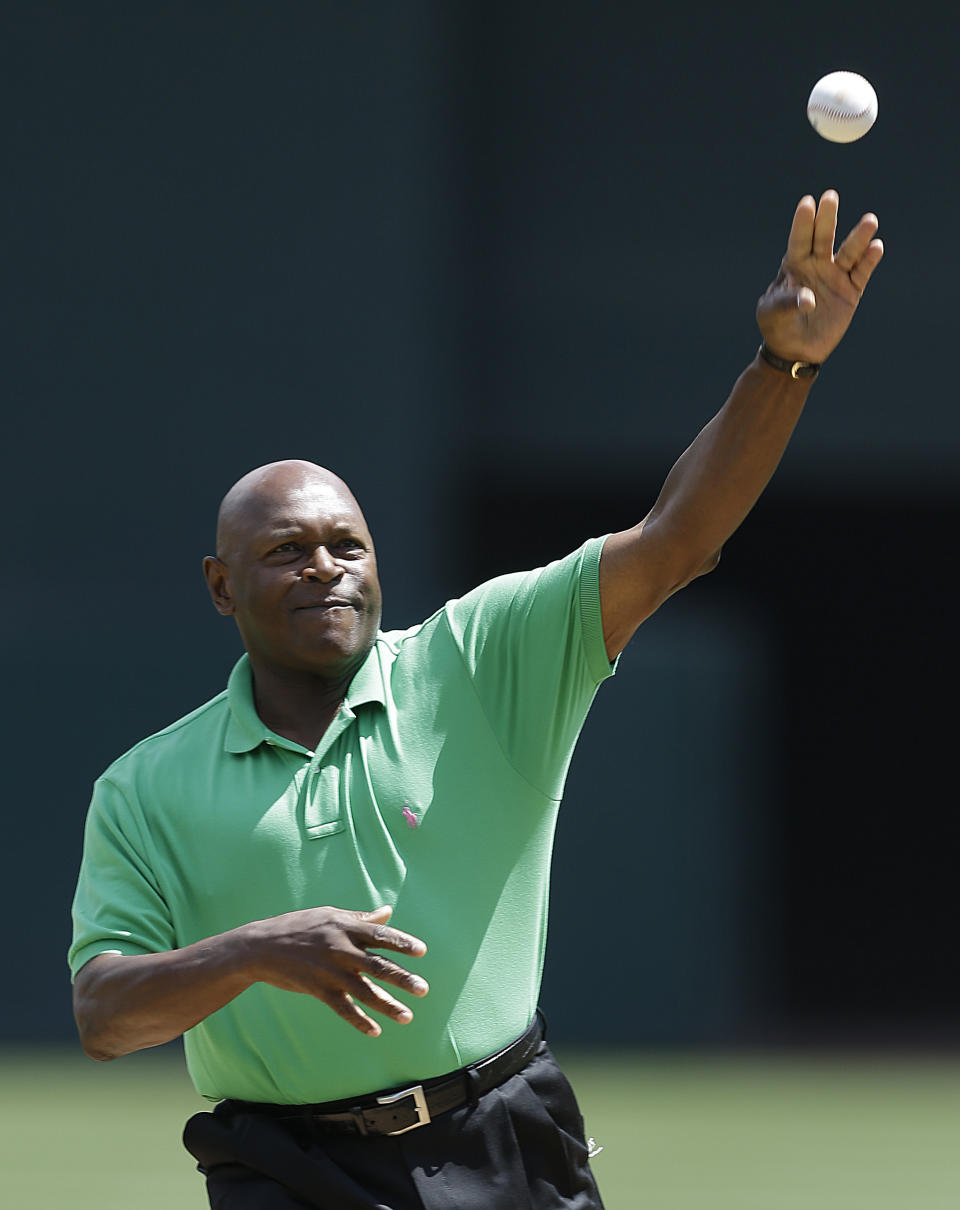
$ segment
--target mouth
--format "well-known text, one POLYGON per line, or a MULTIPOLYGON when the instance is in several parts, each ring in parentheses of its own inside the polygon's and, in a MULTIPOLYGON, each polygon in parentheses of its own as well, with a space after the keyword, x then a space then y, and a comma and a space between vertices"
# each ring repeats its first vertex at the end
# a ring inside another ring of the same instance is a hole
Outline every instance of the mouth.
POLYGON ((333 611, 345 609, 358 609, 357 603, 342 599, 326 599, 326 600, 304 604, 296 607, 294 611, 333 611))

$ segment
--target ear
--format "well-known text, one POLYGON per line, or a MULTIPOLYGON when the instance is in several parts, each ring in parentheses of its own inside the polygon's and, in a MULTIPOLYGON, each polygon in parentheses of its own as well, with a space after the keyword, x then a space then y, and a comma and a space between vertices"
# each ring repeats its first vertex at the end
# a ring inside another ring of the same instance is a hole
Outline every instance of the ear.
POLYGON ((203 570, 214 607, 222 616, 230 616, 236 611, 231 590, 227 565, 215 556, 206 556, 203 561, 203 570))

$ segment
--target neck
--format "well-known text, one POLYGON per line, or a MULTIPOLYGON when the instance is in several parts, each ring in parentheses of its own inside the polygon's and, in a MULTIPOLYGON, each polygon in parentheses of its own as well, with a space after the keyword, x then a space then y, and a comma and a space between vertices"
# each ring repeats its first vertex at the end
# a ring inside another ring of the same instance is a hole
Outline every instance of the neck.
POLYGON ((271 667, 251 659, 255 707, 260 718, 270 730, 310 750, 315 749, 338 711, 353 675, 354 669, 336 679, 311 672, 271 667))

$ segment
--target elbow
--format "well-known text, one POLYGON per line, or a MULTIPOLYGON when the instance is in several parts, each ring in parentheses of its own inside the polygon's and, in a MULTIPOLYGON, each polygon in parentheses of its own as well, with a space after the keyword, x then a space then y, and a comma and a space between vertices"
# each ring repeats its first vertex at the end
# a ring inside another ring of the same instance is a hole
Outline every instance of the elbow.
POLYGON ((77 1015, 76 1019, 80 1043, 85 1054, 94 1061, 104 1063, 120 1057, 128 1052, 114 1044, 108 1022, 101 1021, 77 1015))
POLYGON ((73 990, 73 1013, 81 1046, 86 1056, 98 1062, 106 1062, 121 1056, 125 1051, 111 1043, 110 1017, 104 1010, 94 988, 95 978, 85 969, 77 975, 73 990))
POLYGON ((107 1031, 83 1003, 77 1003, 75 997, 74 1013, 80 1044, 85 1054, 91 1059, 98 1062, 107 1062, 119 1057, 122 1052, 110 1046, 107 1031))
POLYGON ((111 1035, 109 1028, 103 1023, 95 1024, 89 1021, 85 1021, 78 1016, 76 1019, 79 1038, 84 1053, 92 1060, 102 1063, 109 1062, 130 1052, 130 1048, 119 1045, 111 1035))
POLYGON ((94 1044, 85 1042, 81 1037, 81 1041, 85 1054, 92 1060, 103 1063, 111 1061, 116 1058, 120 1057, 119 1053, 115 1053, 105 1048, 102 1048, 94 1044))
POLYGON ((720 563, 721 549, 720 547, 704 560, 692 571, 687 573, 676 585, 671 591, 670 595, 686 587, 696 579, 708 574, 714 570, 720 563))

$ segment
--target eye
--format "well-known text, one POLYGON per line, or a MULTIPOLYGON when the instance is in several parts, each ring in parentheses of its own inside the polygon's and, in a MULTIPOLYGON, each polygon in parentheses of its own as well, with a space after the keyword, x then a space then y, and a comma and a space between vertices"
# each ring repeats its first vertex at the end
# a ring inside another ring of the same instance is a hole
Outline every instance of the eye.
POLYGON ((287 553, 295 551, 299 548, 296 543, 292 541, 286 541, 273 548, 270 552, 271 554, 282 553, 287 553))
POLYGON ((350 554, 358 554, 363 553, 364 549, 363 543, 356 539, 352 538, 344 538, 337 541, 334 546, 334 549, 350 554))

